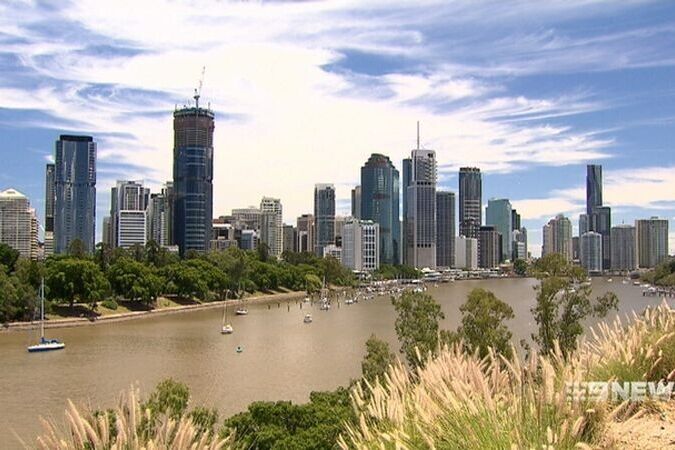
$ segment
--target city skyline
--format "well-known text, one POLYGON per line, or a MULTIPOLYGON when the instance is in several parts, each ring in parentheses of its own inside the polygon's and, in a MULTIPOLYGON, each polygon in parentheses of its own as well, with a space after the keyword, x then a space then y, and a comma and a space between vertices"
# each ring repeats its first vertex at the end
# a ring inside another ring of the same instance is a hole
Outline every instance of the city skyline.
MULTIPOLYGON (((529 231, 529 247, 535 256, 542 242, 541 225, 560 212, 571 218, 576 232, 576 217, 585 210, 584 167, 587 163, 603 164, 603 202, 612 208, 612 225, 658 216, 668 219, 675 231, 675 158, 669 150, 674 109, 669 81, 672 70, 672 6, 647 2, 637 5, 554 3, 527 7, 536 24, 514 26, 523 4, 512 4, 509 12, 489 2, 469 7, 434 4, 355 7, 345 3, 231 5, 209 12, 233 25, 226 28, 204 20, 200 13, 178 4, 162 5, 168 12, 155 24, 132 20, 121 27, 121 10, 81 1, 61 10, 34 5, 0 5, 0 21, 7 34, 1 38, 5 63, 0 71, 0 131, 6 163, 0 173, 0 189, 14 188, 28 195, 44 227, 44 165, 59 134, 88 134, 99 144, 96 241, 101 240, 101 221, 110 207, 110 189, 118 179, 144 180, 154 193, 171 177, 171 120, 174 106, 185 104, 206 65, 203 102, 211 102, 219 124, 214 140, 214 217, 259 201, 263 195, 282 199, 286 224, 302 214, 312 212, 312 185, 323 180, 336 185, 336 213, 348 215, 350 190, 359 183, 359 168, 371 152, 384 153, 400 172, 401 161, 415 144, 414 122, 422 121, 422 147, 436 149, 439 168, 438 189, 457 192, 457 171, 460 166, 477 166, 484 175, 483 210, 489 198, 509 198, 529 231), (466 40, 446 30, 448 24, 471 25, 482 22, 466 40), (176 42, 170 25, 190 31, 199 23, 204 32, 185 33, 186 41, 176 42), (266 26, 245 26, 266 31, 244 36, 243 17, 266 26), (574 20, 602 22, 603 27, 574 27, 574 20), (78 29, 86 33, 88 45, 75 41, 78 29), (257 183, 253 188, 243 182, 256 170, 257 183), (475 17, 490 8, 495 21, 475 17), (291 22, 298 36, 282 38, 291 22), (74 30, 54 39, 60 26, 74 30), (486 45, 497 41, 498 56, 486 45), (395 34, 386 33, 395 16, 395 34), (274 79, 265 73, 274 63, 274 79), (642 78, 642 68, 649 68, 649 78, 642 78), (310 16, 319 27, 309 30, 310 16), (350 25, 332 26, 343 19, 350 25), (631 93, 620 87, 628 82, 631 93)), ((670 232, 671 249, 675 247, 675 232, 670 232)))

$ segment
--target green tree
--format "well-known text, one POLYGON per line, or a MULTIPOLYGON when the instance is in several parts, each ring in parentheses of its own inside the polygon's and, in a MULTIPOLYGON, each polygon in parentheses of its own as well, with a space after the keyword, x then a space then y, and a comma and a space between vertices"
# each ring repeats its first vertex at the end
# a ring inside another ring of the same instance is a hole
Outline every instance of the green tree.
POLYGON ((489 347, 508 358, 512 356, 510 342, 512 334, 503 322, 515 318, 511 307, 496 297, 491 291, 480 288, 476 288, 471 291, 466 302, 459 308, 462 315, 461 325, 458 330, 458 334, 463 340, 468 351, 473 352, 477 350, 481 357, 486 357, 489 347))
POLYGON ((513 265, 514 271, 517 275, 521 276, 525 276, 526 275, 528 266, 526 261, 522 259, 516 259, 513 265))
POLYGON ((100 242, 96 244, 94 255, 94 260, 99 266, 102 271, 106 272, 111 263, 113 258, 112 251, 111 247, 106 243, 100 242))
POLYGON ((561 255, 554 253, 541 258, 534 264, 533 271, 535 276, 540 280, 540 284, 536 288, 536 305, 531 310, 538 327, 538 332, 532 335, 533 340, 538 344, 542 353, 549 353, 553 350, 555 341, 559 342, 560 348, 565 355, 576 349, 578 337, 583 333, 583 320, 590 316, 599 317, 605 317, 610 310, 617 310, 618 298, 613 292, 609 292, 593 300, 591 298, 592 291, 590 285, 584 283, 587 276, 584 268, 573 266, 561 255))
POLYGON ((109 283, 97 264, 92 261, 83 259, 58 259, 50 261, 47 268, 45 280, 49 298, 68 303, 72 307, 75 302, 90 303, 93 307, 96 301, 101 300, 106 297, 110 289, 109 283))
POLYGON ((80 239, 76 238, 71 241, 68 247, 68 255, 74 258, 82 259, 87 257, 87 251, 85 247, 84 242, 80 239))
POLYGON ((167 266, 162 269, 162 273, 167 282, 167 291, 174 294, 183 299, 188 299, 194 296, 202 300, 206 299, 209 291, 207 283, 199 270, 186 264, 184 261, 167 266))
POLYGON ((317 275, 309 273, 305 275, 304 280, 305 278, 305 288, 308 295, 310 295, 314 293, 318 293, 321 289, 322 285, 322 281, 317 275))
POLYGON ((143 409, 150 409, 153 414, 165 414, 173 418, 178 418, 186 412, 190 395, 188 386, 170 378, 162 381, 157 385, 145 404, 143 409))
POLYGON ((111 286, 115 294, 132 301, 138 300, 146 304, 150 304, 156 301, 164 285, 162 278, 157 274, 155 269, 129 258, 121 258, 112 265, 110 267, 107 274, 111 286))
POLYGON ((20 255, 18 251, 11 247, 3 243, 0 243, 0 265, 4 266, 6 272, 13 272, 15 268, 15 265, 20 255))
POLYGON ((395 356, 390 350, 388 342, 378 339, 373 333, 366 342, 366 354, 361 364, 363 378, 372 384, 378 378, 383 381, 385 374, 389 368, 395 361, 395 356))
POLYGON ((406 292, 399 298, 392 297, 392 301, 397 315, 395 327, 402 351, 411 367, 423 366, 429 354, 435 354, 439 345, 439 321, 445 318, 440 306, 430 295, 424 293, 406 292), (416 349, 420 350, 418 358, 416 349))
POLYGON ((256 254, 259 261, 264 263, 269 261, 270 259, 270 247, 264 242, 260 242, 256 248, 256 254))
POLYGON ((16 264, 15 273, 20 282, 29 286, 38 291, 41 285, 42 279, 45 275, 45 265, 40 261, 28 259, 19 259, 16 264))
POLYGON ((36 291, 28 284, 22 282, 17 276, 7 274, 4 267, 0 265, 0 323, 4 323, 14 321, 25 321, 30 320, 36 310, 37 296, 36 291))

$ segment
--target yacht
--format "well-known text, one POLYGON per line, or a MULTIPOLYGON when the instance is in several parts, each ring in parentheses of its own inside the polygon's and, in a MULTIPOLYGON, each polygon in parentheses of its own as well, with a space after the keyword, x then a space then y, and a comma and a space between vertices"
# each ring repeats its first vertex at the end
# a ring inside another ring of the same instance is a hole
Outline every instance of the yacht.
POLYGON ((57 339, 46 339, 44 331, 44 278, 42 281, 40 293, 41 301, 41 313, 40 326, 41 334, 40 341, 36 344, 32 345, 27 348, 28 352, 42 352, 46 351, 59 350, 65 348, 65 344, 57 339))
POLYGON ((241 306, 237 308, 235 313, 237 314, 235 315, 248 315, 248 309, 247 309, 242 306, 241 306))
POLYGON ((304 317, 303 322, 307 324, 311 323, 313 319, 312 318, 311 314, 307 313, 304 317))

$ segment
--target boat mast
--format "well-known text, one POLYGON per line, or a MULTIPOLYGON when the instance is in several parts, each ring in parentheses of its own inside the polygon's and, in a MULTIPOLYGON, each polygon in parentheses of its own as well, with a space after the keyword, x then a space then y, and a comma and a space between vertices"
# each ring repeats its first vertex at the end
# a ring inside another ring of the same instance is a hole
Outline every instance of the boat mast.
POLYGON ((41 280, 41 287, 40 291, 41 301, 41 340, 44 340, 44 276, 41 280))

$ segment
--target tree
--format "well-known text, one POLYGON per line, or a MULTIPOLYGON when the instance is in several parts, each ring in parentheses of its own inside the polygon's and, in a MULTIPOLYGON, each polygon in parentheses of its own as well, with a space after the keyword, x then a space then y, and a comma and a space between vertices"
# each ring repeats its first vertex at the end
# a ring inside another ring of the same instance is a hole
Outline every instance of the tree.
POLYGON ((43 263, 39 261, 28 259, 19 259, 16 265, 15 274, 21 283, 28 285, 37 291, 41 285, 42 279, 45 275, 45 267, 43 263))
POLYGON ((170 378, 162 381, 157 385, 142 409, 150 409, 154 415, 165 414, 173 418, 178 418, 183 415, 187 408, 190 395, 188 386, 170 378))
POLYGON ((50 261, 47 268, 45 280, 49 298, 68 303, 72 307, 75 302, 82 302, 89 303, 94 306, 95 302, 106 297, 110 289, 110 285, 98 266, 92 261, 88 260, 67 258, 50 261))
POLYGON ((202 300, 206 299, 209 290, 207 283, 199 270, 186 264, 184 261, 167 266, 162 269, 162 273, 167 282, 167 290, 172 293, 176 294, 179 298, 188 299, 193 296, 202 300))
POLYGON ((30 320, 35 312, 37 295, 35 290, 29 285, 22 282, 17 276, 7 274, 4 267, 0 265, 0 323, 22 320, 30 320))
POLYGON ((512 356, 510 342, 512 334, 503 322, 515 318, 511 307, 499 299, 490 291, 480 288, 476 288, 471 291, 466 302, 459 308, 462 315, 461 326, 458 330, 458 334, 463 340, 467 350, 471 352, 478 351, 481 357, 486 357, 489 347, 508 358, 512 356))
POLYGON ((84 243, 81 239, 76 238, 71 241, 68 247, 68 255, 74 258, 81 259, 86 258, 87 252, 84 243))
POLYGON ((322 286, 322 282, 320 278, 316 275, 311 273, 305 275, 304 280, 305 278, 305 285, 306 291, 308 295, 319 292, 322 286))
POLYGON ((107 244, 102 242, 96 244, 94 255, 94 260, 99 266, 102 271, 106 272, 112 261, 113 256, 111 247, 107 244))
POLYGON ((513 265, 514 271, 517 275, 521 276, 525 276, 527 272, 527 263, 525 260, 521 259, 516 259, 513 265))
POLYGON ((536 305, 531 309, 539 331, 531 337, 540 347, 541 352, 546 354, 552 352, 556 339, 564 355, 568 354, 577 347, 577 339, 583 332, 583 320, 590 316, 599 317, 605 317, 610 310, 617 310, 618 298, 614 293, 609 292, 593 300, 591 298, 592 291, 590 285, 585 283, 587 274, 583 268, 573 266, 561 255, 554 253, 540 258, 534 265, 533 270, 535 275, 540 281, 540 285, 536 287, 536 305))
POLYGON ((3 243, 0 243, 0 265, 4 266, 5 270, 10 273, 14 271, 16 263, 20 255, 18 251, 11 247, 3 243))
POLYGON ((445 318, 440 306, 430 295, 416 292, 406 292, 399 298, 391 298, 397 315, 395 323, 396 332, 401 346, 401 350, 405 355, 408 362, 412 367, 423 366, 428 355, 436 353, 439 345, 439 321, 445 318), (416 356, 419 349, 420 357, 416 356))
POLYGON ((379 339, 373 334, 366 342, 366 353, 361 365, 363 378, 372 384, 378 378, 382 380, 389 367, 395 362, 395 356, 390 350, 388 343, 379 339))
POLYGON ((268 262, 270 258, 270 248, 265 242, 261 242, 257 245, 256 249, 256 253, 257 257, 260 262, 268 262))
POLYGON ((164 283, 161 277, 149 266, 129 258, 122 258, 110 267, 108 271, 108 279, 115 294, 130 300, 139 300, 146 304, 154 302, 160 294, 164 283))

